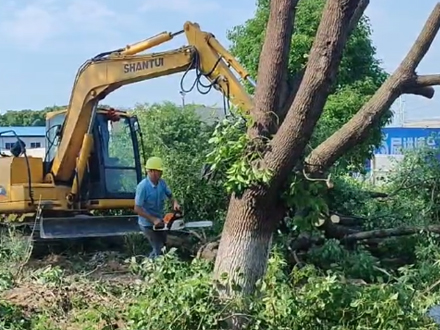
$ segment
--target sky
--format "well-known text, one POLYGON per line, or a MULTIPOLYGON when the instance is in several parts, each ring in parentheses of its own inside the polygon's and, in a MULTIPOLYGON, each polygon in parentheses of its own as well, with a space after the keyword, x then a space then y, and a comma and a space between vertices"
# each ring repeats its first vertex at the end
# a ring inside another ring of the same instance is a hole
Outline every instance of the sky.
MULTIPOLYGON (((47 106, 67 104, 77 70, 86 60, 101 52, 116 49, 155 35, 163 31, 175 32, 181 30, 186 21, 198 22, 203 30, 211 32, 225 47, 229 45, 226 35, 228 30, 252 17, 255 9, 255 0, 164 0, 160 1, 148 0, 112 1, 96 0, 0 0, 0 110, 42 109, 47 106)), ((383 68, 390 72, 396 69, 416 38, 437 1, 433 0, 412 1, 408 0, 371 0, 366 13, 371 22, 373 31, 372 39, 383 68)), ((125 86, 109 95, 102 103, 109 104, 115 107, 127 108, 139 103, 161 102, 165 100, 181 103, 180 85, 181 73, 125 86)), ((423 119, 440 118, 440 89, 436 88, 438 95, 429 100, 413 96, 405 96, 395 103, 394 108, 404 109, 405 121, 423 119)), ((418 69, 419 74, 440 73, 440 36, 438 36, 418 69)), ((209 95, 201 95, 195 90, 184 97, 187 103, 196 102, 211 106, 222 106, 222 95, 213 89, 209 95)), ((187 44, 183 34, 153 50, 161 51, 174 49, 187 44)), ((192 82, 191 75, 186 82, 186 86, 192 82)))

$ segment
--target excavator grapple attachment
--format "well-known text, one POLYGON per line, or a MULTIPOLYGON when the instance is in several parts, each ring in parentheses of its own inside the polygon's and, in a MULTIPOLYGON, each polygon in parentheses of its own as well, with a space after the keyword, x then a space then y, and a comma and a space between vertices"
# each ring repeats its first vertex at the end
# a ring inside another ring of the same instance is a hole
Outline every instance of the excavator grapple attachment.
POLYGON ((137 222, 137 216, 96 216, 80 215, 80 216, 61 218, 40 218, 40 237, 44 239, 76 238, 122 236, 132 233, 136 233, 141 232, 137 222))

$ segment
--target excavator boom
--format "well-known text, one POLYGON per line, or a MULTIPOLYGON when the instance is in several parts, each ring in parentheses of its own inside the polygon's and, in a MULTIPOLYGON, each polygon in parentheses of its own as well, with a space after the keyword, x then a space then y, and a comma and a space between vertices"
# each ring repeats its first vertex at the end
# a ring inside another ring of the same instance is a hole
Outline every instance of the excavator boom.
POLYGON ((241 108, 247 110, 252 106, 252 99, 229 67, 233 67, 240 77, 252 83, 247 72, 215 38, 212 34, 201 31, 199 26, 194 23, 186 22, 183 31, 173 34, 164 32, 154 37, 117 51, 101 54, 85 63, 79 71, 76 77, 61 135, 61 140, 53 162, 51 172, 57 182, 69 182, 73 175, 76 165, 76 159, 82 147, 84 137, 87 132, 94 117, 93 112, 99 101, 103 99, 109 94, 122 86, 158 77, 194 69, 199 71, 225 95, 232 103, 241 108), (171 51, 141 55, 136 54, 171 39, 181 33, 185 33, 189 46, 171 51))

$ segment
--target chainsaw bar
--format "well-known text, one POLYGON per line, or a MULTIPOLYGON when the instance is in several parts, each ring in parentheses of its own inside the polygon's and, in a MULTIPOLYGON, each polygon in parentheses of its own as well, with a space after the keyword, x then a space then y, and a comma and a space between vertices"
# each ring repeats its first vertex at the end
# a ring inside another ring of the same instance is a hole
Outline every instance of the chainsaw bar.
POLYGON ((213 222, 211 221, 197 221, 193 222, 185 222, 184 225, 185 228, 198 228, 207 227, 211 227, 213 226, 213 222))
POLYGON ((213 223, 212 221, 205 221, 185 222, 181 219, 176 219, 178 220, 174 220, 169 223, 162 223, 156 226, 153 226, 153 230, 158 231, 181 231, 190 228, 199 228, 212 227, 213 223))

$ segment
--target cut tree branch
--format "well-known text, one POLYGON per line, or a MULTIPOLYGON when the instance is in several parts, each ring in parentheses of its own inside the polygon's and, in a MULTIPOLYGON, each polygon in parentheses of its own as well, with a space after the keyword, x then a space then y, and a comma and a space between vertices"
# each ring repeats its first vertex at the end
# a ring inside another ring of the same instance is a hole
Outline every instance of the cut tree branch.
POLYGON ((265 155, 265 162, 277 176, 272 187, 275 191, 283 183, 302 153, 312 134, 315 126, 321 114, 331 87, 335 80, 337 71, 347 39, 350 23, 358 4, 359 0, 327 0, 325 6, 321 21, 312 47, 303 79, 296 96, 289 110, 283 123, 271 142, 271 150, 265 155))
POLYGON ((326 170, 331 166, 344 154, 368 137, 370 128, 378 125, 382 116, 387 112, 395 100, 403 93, 409 90, 407 86, 416 86, 417 77, 415 73, 415 70, 432 43, 440 27, 440 4, 438 2, 425 24, 419 36, 409 52, 398 68, 385 82, 365 105, 345 125, 312 151, 306 160, 306 169, 308 173, 316 173, 326 170))
POLYGON ((430 75, 423 75, 417 76, 404 87, 404 93, 417 95, 425 97, 429 99, 432 99, 435 93, 435 92, 432 86, 440 85, 440 74, 434 74, 430 75))
POLYGON ((364 240, 370 239, 381 238, 389 238, 399 236, 411 235, 419 233, 424 231, 434 233, 440 233, 440 225, 431 225, 424 227, 405 227, 384 229, 376 230, 366 231, 350 234, 344 237, 342 241, 345 242, 364 240))
POLYGON ((287 66, 293 29, 295 8, 298 0, 275 0, 270 2, 270 13, 266 33, 268 37, 265 39, 259 61, 258 76, 259 83, 256 88, 254 103, 254 109, 251 110, 251 114, 255 122, 255 126, 250 128, 248 134, 253 138, 261 135, 266 136, 272 132, 277 119, 275 115, 275 110, 279 103, 279 92, 282 87, 284 72, 287 71, 287 66))
MULTIPOLYGON (((286 69, 286 76, 283 81, 284 81, 284 87, 281 92, 280 103, 278 114, 279 119, 281 123, 284 119, 288 111, 292 104, 305 73, 305 69, 302 69, 294 75, 289 77, 286 69)), ((352 17, 349 24, 348 33, 349 38, 357 26, 364 12, 368 6, 370 1, 368 0, 360 0, 352 17)))
POLYGON ((430 75, 420 75, 416 78, 415 82, 418 87, 426 87, 431 86, 440 85, 440 74, 432 74, 430 75))

